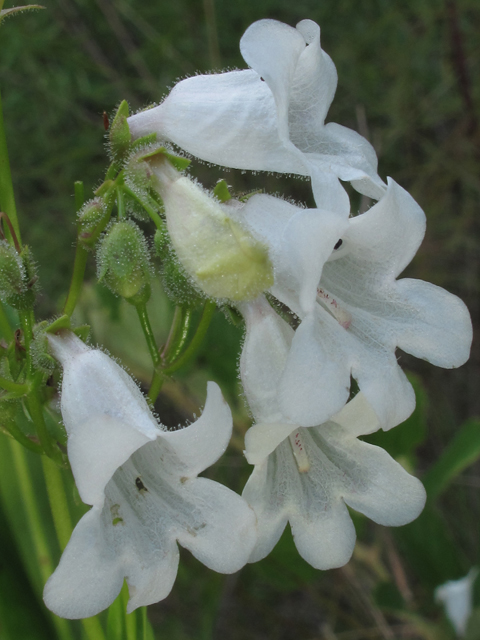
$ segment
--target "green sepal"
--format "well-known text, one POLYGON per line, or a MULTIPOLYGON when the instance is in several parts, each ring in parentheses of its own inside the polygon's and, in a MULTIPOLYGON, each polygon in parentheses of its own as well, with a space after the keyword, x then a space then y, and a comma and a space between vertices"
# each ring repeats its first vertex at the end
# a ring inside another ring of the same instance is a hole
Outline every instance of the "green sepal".
POLYGON ((168 257, 169 247, 169 236, 166 227, 161 229, 157 229, 154 236, 154 244, 155 250, 157 254, 160 258, 164 259, 168 257))
POLYGON ((71 329, 71 323, 69 315, 63 315, 58 318, 45 328, 45 333, 55 333, 62 329, 71 329))
POLYGON ((153 158, 158 155, 162 155, 166 157, 173 166, 179 171, 184 171, 191 163, 190 159, 172 154, 164 147, 161 147, 156 149, 151 150, 144 154, 139 157, 139 160, 146 160, 150 158, 153 158))
POLYGON ((121 160, 126 156, 130 149, 131 139, 131 135, 127 119, 129 116, 129 107, 125 99, 120 103, 109 130, 110 147, 112 155, 115 161, 121 160))
POLYGON ((220 179, 213 190, 213 195, 222 203, 226 202, 231 199, 231 195, 229 191, 227 182, 223 179, 220 179))
POLYGON ((165 245, 162 251, 162 262, 160 270, 164 290, 168 297, 177 305, 188 305, 193 308, 203 303, 205 298, 193 284, 179 262, 171 246, 169 240, 165 245))
POLYGON ((259 189, 253 191, 243 195, 238 198, 240 202, 241 201, 243 203, 247 202, 249 199, 255 195, 264 193, 263 192, 263 190, 259 189))
MULTIPOLYGON (((106 179, 97 189, 94 193, 95 196, 103 197, 104 196, 111 190, 115 187, 115 184, 113 179, 106 179)), ((111 169, 109 169, 107 173, 109 173, 111 169)), ((116 174, 116 170, 115 168, 115 172, 116 174)))
POLYGON ((91 328, 90 325, 85 324, 74 328, 72 332, 84 342, 86 342, 91 332, 91 328))
POLYGON ((24 5, 26 6, 14 7, 0 11, 0 25, 6 18, 20 13, 24 13, 28 11, 43 9, 46 9, 46 7, 39 5, 24 5))
POLYGON ((139 138, 132 142, 130 148, 133 152, 138 150, 144 147, 154 144, 157 140, 157 135, 155 132, 139 138))

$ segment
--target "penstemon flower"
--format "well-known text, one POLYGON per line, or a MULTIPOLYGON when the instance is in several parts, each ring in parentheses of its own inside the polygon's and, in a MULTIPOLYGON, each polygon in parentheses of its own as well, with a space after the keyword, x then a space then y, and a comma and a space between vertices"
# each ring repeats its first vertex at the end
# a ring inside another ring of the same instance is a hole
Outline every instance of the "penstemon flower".
POLYGON ((312 20, 303 20, 294 28, 274 20, 260 20, 249 27, 240 42, 241 53, 252 69, 212 75, 198 75, 179 82, 160 106, 132 115, 127 121, 134 138, 156 132, 160 139, 168 140, 203 160, 232 168, 283 172, 310 176, 317 207, 349 215, 349 199, 338 179, 349 181, 360 192, 377 199, 383 195, 386 186, 377 174, 377 159, 373 147, 355 131, 334 123, 324 123, 337 86, 337 72, 331 59, 320 47, 320 28, 312 20))
POLYGON ((187 428, 168 432, 156 421, 139 389, 125 371, 100 350, 90 349, 71 333, 49 337, 54 356, 62 363, 64 371, 61 402, 62 415, 68 435, 68 454, 80 496, 92 508, 78 523, 56 570, 45 585, 44 598, 48 607, 58 615, 68 618, 82 618, 97 614, 113 602, 126 579, 131 593, 127 611, 159 601, 168 595, 175 580, 179 559, 178 542, 209 567, 222 573, 233 573, 247 562, 256 538, 254 513, 242 498, 222 485, 196 476, 217 460, 227 447, 232 427, 231 413, 216 384, 209 383, 206 405, 201 417, 187 428))
POLYGON ((288 421, 283 417, 277 401, 277 388, 290 346, 293 330, 271 310, 266 302, 260 299, 242 307, 247 323, 247 336, 240 363, 241 376, 246 396, 257 422, 246 434, 246 458, 255 467, 242 494, 256 512, 258 523, 258 540, 249 562, 257 561, 269 554, 289 521, 297 549, 304 559, 318 569, 336 568, 348 562, 355 544, 355 530, 346 505, 364 514, 379 524, 394 526, 406 524, 420 515, 425 502, 425 492, 420 481, 410 475, 382 449, 358 440, 358 436, 373 432, 381 426, 363 394, 359 393, 339 413, 320 425, 306 428, 288 421))
POLYGON ((300 318, 301 322, 294 334, 278 389, 278 405, 289 420, 307 427, 323 423, 342 408, 349 396, 351 375, 377 415, 383 429, 387 429, 405 420, 413 410, 415 399, 412 387, 398 365, 395 353, 396 347, 441 367, 458 367, 468 359, 472 336, 472 326, 467 308, 460 299, 441 288, 419 280, 397 278, 413 258, 425 234, 425 215, 411 196, 391 179, 387 191, 378 203, 367 212, 343 222, 324 212, 311 213, 284 202, 278 216, 269 205, 269 196, 253 196, 244 212, 244 221, 258 238, 269 247, 275 273, 275 283, 270 291, 300 318))

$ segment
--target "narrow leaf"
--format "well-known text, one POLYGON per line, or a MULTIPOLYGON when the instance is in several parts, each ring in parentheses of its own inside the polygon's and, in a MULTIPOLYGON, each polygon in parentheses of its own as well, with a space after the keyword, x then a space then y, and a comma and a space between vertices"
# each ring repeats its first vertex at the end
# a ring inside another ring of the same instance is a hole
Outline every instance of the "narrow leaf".
POLYGON ((471 419, 463 425, 448 447, 443 453, 439 459, 422 479, 422 481, 426 489, 430 501, 437 497, 447 488, 451 481, 465 469, 480 458, 480 420, 476 419, 471 419))

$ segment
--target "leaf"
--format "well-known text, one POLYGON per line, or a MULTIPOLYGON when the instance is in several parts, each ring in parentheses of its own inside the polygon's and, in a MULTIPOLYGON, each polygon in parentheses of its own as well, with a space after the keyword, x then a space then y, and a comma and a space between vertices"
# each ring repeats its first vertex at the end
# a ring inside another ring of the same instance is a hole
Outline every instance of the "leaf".
POLYGON ((27 6, 14 7, 0 11, 0 26, 2 21, 7 18, 19 13, 23 13, 28 11, 42 9, 46 9, 46 7, 39 5, 25 5, 27 6))
POLYGON ((480 420, 476 419, 469 419, 460 429, 440 458, 423 478, 422 480, 427 492, 429 500, 432 500, 439 496, 448 486, 452 480, 466 468, 475 462, 480 458, 480 420))
POLYGON ((428 503, 418 519, 405 526, 393 529, 393 533, 416 576, 425 586, 432 590, 437 586, 449 580, 461 578, 466 574, 470 565, 463 556, 459 547, 450 535, 444 520, 436 509, 428 503))

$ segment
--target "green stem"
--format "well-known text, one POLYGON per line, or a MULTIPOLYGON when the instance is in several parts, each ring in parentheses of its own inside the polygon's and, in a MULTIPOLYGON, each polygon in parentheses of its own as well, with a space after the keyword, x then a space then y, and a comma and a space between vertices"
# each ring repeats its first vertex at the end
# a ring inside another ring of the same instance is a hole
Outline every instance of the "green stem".
MULTIPOLYGON (((19 243, 21 244, 21 238, 16 209, 12 180, 5 131, 3 117, 1 94, 0 95, 0 209, 7 214, 14 229, 19 243)), ((11 235, 8 229, 4 229, 7 236, 11 235)))
POLYGON ((85 201, 84 194, 84 185, 82 181, 75 181, 74 186, 75 207, 78 214, 83 205, 85 201))
POLYGON ((72 315, 78 300, 82 287, 88 256, 88 251, 82 246, 78 240, 77 241, 75 259, 71 283, 63 311, 64 314, 70 317, 72 315))
POLYGON ((156 210, 151 206, 149 202, 139 196, 127 186, 124 184, 123 188, 125 192, 133 199, 141 205, 150 217, 154 223, 157 228, 163 231, 165 230, 165 224, 161 218, 156 210))
POLYGON ((148 398, 151 404, 154 405, 163 384, 165 377, 156 370, 155 370, 153 375, 152 380, 148 394, 148 398))
POLYGON ((148 347, 155 370, 161 365, 161 360, 159 352, 150 323, 145 303, 135 305, 140 322, 148 347))
POLYGON ((161 354, 162 360, 166 360, 167 356, 171 349, 172 344, 174 344, 181 327, 183 319, 183 306, 177 305, 174 310, 174 314, 170 328, 168 337, 161 354))
MULTIPOLYGON (((18 503, 23 507, 26 518, 26 522, 31 535, 33 546, 42 583, 45 583, 53 572, 53 562, 42 520, 38 506, 37 500, 24 448, 16 442, 9 441, 19 489, 18 503)), ((60 638, 64 640, 74 640, 68 621, 52 615, 53 622, 60 638)))
POLYGON ((165 363, 168 364, 174 361, 180 354, 187 340, 192 317, 192 312, 190 308, 183 308, 182 320, 174 338, 164 350, 163 358, 165 363))
POLYGON ((212 301, 206 301, 203 313, 195 334, 187 348, 179 358, 164 369, 162 373, 169 375, 183 366, 195 353, 202 343, 216 308, 216 303, 212 301))

